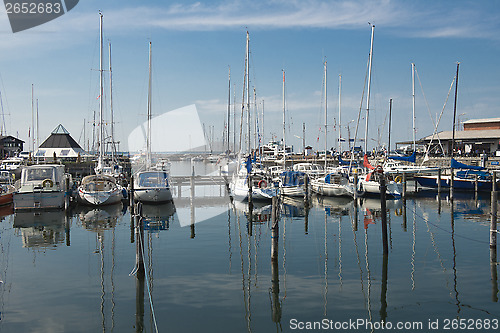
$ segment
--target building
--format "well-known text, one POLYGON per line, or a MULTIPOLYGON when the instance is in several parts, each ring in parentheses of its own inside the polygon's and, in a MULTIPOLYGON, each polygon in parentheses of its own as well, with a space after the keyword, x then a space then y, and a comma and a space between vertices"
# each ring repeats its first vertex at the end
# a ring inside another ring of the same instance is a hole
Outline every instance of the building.
POLYGON ((9 157, 17 156, 22 150, 23 152, 23 147, 24 141, 21 140, 9 135, 10 136, 0 136, 0 157, 3 159, 9 157))
POLYGON ((80 157, 81 158, 88 157, 88 155, 71 136, 67 130, 60 124, 52 131, 50 136, 41 144, 35 154, 35 158, 41 159, 47 161, 54 159, 54 158, 68 161, 75 160, 80 157))
MULTIPOLYGON (((476 119, 468 120, 463 123, 465 129, 461 131, 455 131, 454 137, 455 141, 454 147, 455 155, 475 156, 482 153, 486 153, 491 156, 499 155, 500 149, 500 118, 490 118, 486 119, 476 119)), ((451 148, 453 136, 453 131, 443 131, 436 134, 425 137, 419 140, 418 143, 430 148, 430 155, 444 155, 451 155, 451 148)))

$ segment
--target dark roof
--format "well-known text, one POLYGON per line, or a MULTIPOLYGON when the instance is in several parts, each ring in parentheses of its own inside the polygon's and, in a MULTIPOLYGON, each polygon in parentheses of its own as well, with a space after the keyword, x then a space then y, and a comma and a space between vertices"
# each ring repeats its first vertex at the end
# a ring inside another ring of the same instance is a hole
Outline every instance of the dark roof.
POLYGON ((8 138, 12 139, 17 142, 21 142, 23 143, 25 142, 19 139, 9 135, 5 136, 1 136, 0 134, 0 141, 4 141, 3 140, 8 138))
POLYGON ((52 133, 39 147, 40 148, 81 148, 77 142, 71 137, 69 133, 62 125, 58 125, 52 133))

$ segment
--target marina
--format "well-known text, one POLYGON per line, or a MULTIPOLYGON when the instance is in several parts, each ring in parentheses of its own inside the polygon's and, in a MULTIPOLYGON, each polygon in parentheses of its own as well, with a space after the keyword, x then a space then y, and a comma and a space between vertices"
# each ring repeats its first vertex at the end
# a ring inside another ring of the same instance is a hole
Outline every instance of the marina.
MULTIPOLYGON (((7 208, 2 211, 1 234, 1 331, 9 332, 37 330, 56 332, 118 331, 151 332, 159 331, 192 332, 206 331, 259 332, 292 331, 295 325, 313 325, 326 319, 335 323, 364 320, 358 331, 371 332, 365 325, 404 322, 425 327, 436 320, 442 328, 448 318, 469 318, 493 325, 498 321, 498 271, 496 254, 489 245, 491 200, 487 193, 458 193, 452 202, 447 194, 424 193, 404 199, 387 201, 388 255, 383 255, 381 203, 380 199, 312 196, 307 206, 302 199, 284 197, 277 205, 277 229, 273 228, 273 204, 256 202, 251 214, 246 203, 231 200, 223 185, 204 185, 195 189, 197 203, 193 204, 190 188, 174 194, 172 204, 142 205, 145 225, 142 237, 134 231, 135 218, 125 204, 96 207, 77 206, 68 211, 16 212, 7 208), (142 238, 144 246, 144 274, 132 275, 136 260, 136 247, 142 238)), ((173 170, 189 170, 193 165, 196 173, 208 174, 217 170, 216 165, 199 162, 178 162, 171 165, 173 170)))
POLYGON ((461 0, 430 6, 399 1, 338 1, 222 3, 165 4, 155 0, 144 6, 129 2, 98 5, 96 1, 63 0, 60 4, 29 7, 5 3, 8 20, 17 39, 4 32, 0 68, 0 332, 233 332, 262 333, 338 331, 343 332, 490 332, 500 330, 498 234, 500 175, 500 126, 496 59, 497 37, 496 3, 487 0, 479 5, 461 0), (34 35, 22 31, 47 23, 47 28, 34 35))

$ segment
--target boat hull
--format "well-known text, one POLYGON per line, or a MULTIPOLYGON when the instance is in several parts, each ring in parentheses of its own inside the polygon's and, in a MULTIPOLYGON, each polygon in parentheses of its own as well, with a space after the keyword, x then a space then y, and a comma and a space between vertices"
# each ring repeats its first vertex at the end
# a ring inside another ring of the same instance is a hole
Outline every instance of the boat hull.
POLYGON ((123 199, 123 195, 121 190, 119 188, 109 191, 85 191, 79 188, 77 199, 78 202, 85 205, 100 206, 105 205, 109 205, 114 204, 119 202, 123 199))
POLYGON ((64 203, 65 193, 62 191, 34 191, 30 192, 14 192, 13 199, 15 210, 21 210, 44 209, 61 209, 64 207, 64 203))
MULTIPOLYGON (((472 179, 464 179, 455 177, 453 181, 453 185, 454 189, 468 191, 475 191, 475 181, 472 179)), ((438 188, 438 176, 416 176, 415 179, 420 186, 431 188, 438 188)), ((482 180, 478 179, 477 183, 478 191, 492 191, 492 182, 487 180, 482 180)), ((449 188, 451 183, 451 176, 441 176, 441 188, 449 188)))
MULTIPOLYGON (((371 196, 380 195, 380 183, 377 181, 371 181, 361 180, 359 183, 359 192, 363 193, 366 196, 371 196)), ((392 197, 396 198, 400 198, 402 193, 401 185, 393 181, 391 181, 386 183, 386 195, 392 197)))
POLYGON ((172 201, 172 194, 170 188, 164 187, 158 187, 156 188, 140 188, 134 189, 134 199, 141 202, 146 203, 162 203, 172 201))
POLYGON ((304 197, 305 195, 305 189, 304 185, 300 185, 296 186, 284 186, 280 187, 280 194, 287 196, 296 197, 304 197))
POLYGON ((311 190, 316 193, 325 196, 346 196, 353 197, 353 190, 348 185, 340 184, 333 184, 325 183, 324 179, 322 178, 311 181, 311 190))

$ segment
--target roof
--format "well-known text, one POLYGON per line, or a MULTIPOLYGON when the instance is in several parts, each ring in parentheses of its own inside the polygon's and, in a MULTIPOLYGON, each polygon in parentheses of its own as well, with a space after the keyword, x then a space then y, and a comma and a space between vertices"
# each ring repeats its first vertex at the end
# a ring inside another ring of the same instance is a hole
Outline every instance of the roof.
MULTIPOLYGON (((474 139, 500 139, 500 129, 494 129, 492 130, 485 130, 463 131, 455 131, 455 140, 474 139)), ((453 135, 453 131, 443 131, 434 135, 434 140, 440 139, 441 140, 451 140, 453 135)), ((428 136, 423 138, 418 141, 427 141, 432 139, 432 134, 428 136)))
POLYGON ((69 132, 61 125, 63 124, 59 124, 52 132, 51 134, 69 134, 69 132))
POLYGON ((462 122, 465 124, 470 124, 483 123, 500 122, 500 118, 486 118, 482 119, 472 119, 462 122))
POLYGON ((81 149, 78 143, 72 138, 67 130, 60 124, 54 130, 51 134, 38 148, 68 148, 81 149))
POLYGON ((10 138, 17 142, 21 142, 24 143, 24 141, 14 137, 10 135, 8 135, 4 136, 0 135, 0 141, 3 141, 5 139, 10 138))

